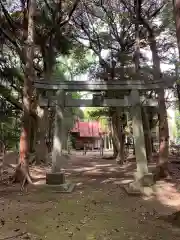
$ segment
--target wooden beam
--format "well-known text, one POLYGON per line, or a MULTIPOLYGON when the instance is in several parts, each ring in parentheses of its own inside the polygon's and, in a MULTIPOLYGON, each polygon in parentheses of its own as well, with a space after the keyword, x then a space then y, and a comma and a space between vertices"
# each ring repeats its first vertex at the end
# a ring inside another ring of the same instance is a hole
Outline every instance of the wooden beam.
MULTIPOLYGON (((73 99, 69 97, 66 97, 65 102, 65 107, 129 107, 133 105, 133 102, 127 97, 124 99, 104 99, 102 103, 98 105, 94 106, 93 104, 93 100, 91 99, 73 99)), ((40 106, 43 107, 52 107, 57 105, 57 100, 52 101, 48 101, 48 99, 40 99, 40 106)), ((141 102, 143 106, 157 106, 158 104, 157 100, 149 99, 144 100, 144 98, 141 102)))
POLYGON ((61 82, 56 81, 52 82, 37 81, 33 84, 37 89, 58 90, 63 89, 61 90, 72 91, 93 91, 120 90, 131 90, 135 89, 142 90, 147 90, 163 88, 172 88, 174 83, 174 80, 170 81, 164 81, 166 80, 147 82, 139 80, 134 80, 132 81, 111 81, 107 82, 103 81, 93 81, 95 82, 89 81, 75 81, 61 82))

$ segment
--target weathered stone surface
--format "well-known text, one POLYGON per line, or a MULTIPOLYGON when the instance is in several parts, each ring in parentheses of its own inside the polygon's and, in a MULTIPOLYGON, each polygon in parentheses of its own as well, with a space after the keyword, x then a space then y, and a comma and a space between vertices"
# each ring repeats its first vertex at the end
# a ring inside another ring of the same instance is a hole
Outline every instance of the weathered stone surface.
POLYGON ((140 96, 138 91, 136 90, 132 90, 131 93, 131 98, 133 103, 134 103, 132 107, 132 120, 133 134, 134 140, 135 152, 137 167, 137 171, 139 175, 140 176, 144 176, 144 174, 148 174, 147 158, 146 153, 145 143, 143 127, 141 109, 140 100, 140 96))
POLYGON ((142 193, 140 189, 134 186, 133 186, 132 182, 131 184, 125 185, 124 184, 123 188, 127 193, 128 195, 137 196, 141 195, 142 193))
POLYGON ((126 192, 128 195, 133 196, 138 196, 142 195, 147 196, 152 196, 154 193, 153 187, 143 187, 143 186, 139 184, 140 183, 135 181, 127 185, 124 185, 123 188, 126 192))
POLYGON ((111 81, 107 82, 103 81, 68 81, 64 82, 57 80, 59 81, 56 80, 50 83, 41 79, 40 80, 35 82, 35 87, 39 89, 54 90, 59 90, 80 91, 97 91, 118 90, 122 90, 122 91, 134 89, 144 90, 159 89, 166 87, 167 88, 172 88, 175 81, 175 79, 172 79, 172 76, 170 80, 169 78, 164 78, 159 81, 158 80, 152 81, 154 82, 147 83, 141 80, 133 80, 119 81, 111 81))
POLYGON ((152 173, 147 173, 142 176, 143 177, 139 177, 138 173, 136 173, 134 174, 135 178, 135 182, 139 182, 140 185, 144 187, 148 187, 154 185, 154 177, 152 173))
POLYGON ((54 188, 52 192, 59 193, 70 193, 74 190, 75 186, 75 184, 73 183, 69 183, 67 182, 65 183, 58 186, 56 186, 58 185, 54 186, 54 188))
POLYGON ((47 173, 46 176, 46 184, 51 185, 57 185, 64 184, 65 182, 65 177, 63 172, 59 172, 55 173, 47 173))
POLYGON ((74 189, 76 185, 76 184, 70 182, 66 182, 62 184, 53 185, 55 184, 48 184, 36 185, 36 188, 37 186, 40 192, 40 190, 45 191, 49 191, 55 193, 71 193, 74 189))
POLYGON ((153 194, 154 178, 152 173, 147 173, 140 177, 139 173, 136 172, 134 175, 135 180, 127 185, 124 185, 123 187, 125 191, 126 191, 128 195, 136 196, 139 195, 144 195, 149 196, 153 194))

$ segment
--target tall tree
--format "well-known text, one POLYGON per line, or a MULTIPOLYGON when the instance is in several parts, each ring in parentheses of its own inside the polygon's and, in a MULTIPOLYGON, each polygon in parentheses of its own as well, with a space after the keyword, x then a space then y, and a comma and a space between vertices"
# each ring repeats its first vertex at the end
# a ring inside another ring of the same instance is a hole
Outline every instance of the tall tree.
MULTIPOLYGON (((60 54, 67 54, 72 46, 72 34, 67 25, 78 4, 79 0, 75 0, 67 3, 68 4, 61 4, 61 1, 50 1, 52 0, 44 1, 38 0, 34 19, 35 23, 35 32, 34 36, 35 46, 35 52, 33 65, 37 73, 37 76, 50 80, 53 72, 57 57, 60 54)), ((22 33, 24 32, 24 27, 27 23, 23 19, 23 9, 19 5, 19 3, 12 9, 13 3, 11 3, 11 7, 7 7, 7 1, 0 1, 2 10, 0 29, 2 39, 4 45, 8 46, 8 50, 13 54, 15 51, 15 58, 19 60, 20 66, 25 64, 25 51, 23 51, 23 47, 24 37, 22 33)), ((31 118, 31 150, 35 150, 35 146, 33 146, 36 140, 36 132, 38 132, 37 139, 40 144, 39 149, 42 151, 36 151, 37 159, 44 160, 47 154, 44 149, 46 148, 45 139, 48 127, 47 121, 44 121, 43 115, 47 120, 48 118, 49 112, 42 109, 38 105, 38 100, 34 106, 34 108, 37 104, 37 109, 33 109, 33 113, 35 114, 34 118, 31 118), (45 112, 47 114, 41 114, 45 112)), ((22 81, 21 82, 19 91, 22 96, 22 81)), ((9 99, 16 103, 11 95, 9 99)), ((22 69, 22 80, 23 78, 24 71, 22 69)), ((20 97, 19 102, 21 103, 22 99, 20 97)), ((21 1, 22 4, 26 2, 25 1, 21 1)), ((22 104, 18 106, 22 108, 22 104)))
MULTIPOLYGON (((172 1, 173 7, 173 8, 176 30, 177 43, 179 54, 179 61, 180 59, 180 0, 174 0, 172 1)), ((177 93, 179 101, 179 111, 180 109, 180 82, 179 78, 180 70, 179 71, 180 67, 178 60, 176 63, 175 61, 175 64, 176 74, 178 78, 177 79, 177 93)), ((171 14, 170 15, 171 17, 171 14)))
POLYGON ((175 22, 176 26, 176 30, 177 42, 179 53, 179 58, 180 56, 180 0, 172 0, 173 7, 174 11, 175 22))
MULTIPOLYGON (((159 107, 159 113, 158 111, 159 119, 159 151, 158 172, 157 174, 159 178, 160 177, 166 176, 168 175, 167 170, 167 164, 169 152, 169 133, 167 115, 166 105, 165 102, 164 89, 159 89, 157 92, 159 107)), ((151 20, 153 15, 154 18, 162 8, 164 3, 160 3, 160 5, 154 10, 153 14, 146 10, 145 11, 146 14, 143 14, 142 1, 138 0, 139 2, 140 9, 139 10, 140 20, 144 27, 147 31, 148 35, 148 40, 150 48, 152 53, 153 69, 154 80, 158 80, 162 79, 162 74, 160 64, 160 58, 158 54, 158 50, 156 38, 156 34, 154 29, 153 26, 151 26, 149 21, 147 19, 147 15, 151 20)))
MULTIPOLYGON (((73 20, 78 30, 77 34, 79 39, 85 39, 89 42, 89 46, 97 56, 99 60, 99 64, 94 67, 94 77, 99 78, 105 81, 110 80, 112 81, 119 78, 126 78, 126 63, 132 61, 131 55, 133 50, 134 38, 131 33, 132 23, 129 21, 128 12, 124 7, 119 1, 100 1, 96 2, 91 0, 88 4, 84 2, 81 5, 81 10, 78 16, 78 11, 73 20), (107 51, 108 53, 106 57, 103 57, 103 51, 107 51), (118 26, 121 25, 121 28, 118 26)), ((124 162, 124 125, 121 120, 123 115, 123 110, 119 108, 113 108, 110 112, 112 115, 114 130, 114 144, 117 145, 113 148, 117 150, 115 156, 118 163, 124 162)), ((106 93, 106 97, 115 98, 119 98, 122 93, 110 91, 106 93)))
POLYGON ((33 84, 35 76, 34 67, 33 68, 34 54, 34 27, 35 29, 34 19, 36 11, 36 0, 30 0, 26 2, 28 3, 23 2, 24 20, 24 22, 28 24, 26 26, 24 23, 24 37, 25 41, 24 48, 25 59, 24 72, 25 72, 23 92, 23 108, 22 127, 20 139, 20 147, 19 154, 20 152, 19 164, 16 172, 17 174, 20 170, 23 177, 22 188, 23 188, 26 181, 30 183, 32 182, 30 177, 29 170, 29 166, 28 162, 29 158, 29 147, 30 141, 29 143, 30 137, 30 121, 32 106, 33 88, 33 84))

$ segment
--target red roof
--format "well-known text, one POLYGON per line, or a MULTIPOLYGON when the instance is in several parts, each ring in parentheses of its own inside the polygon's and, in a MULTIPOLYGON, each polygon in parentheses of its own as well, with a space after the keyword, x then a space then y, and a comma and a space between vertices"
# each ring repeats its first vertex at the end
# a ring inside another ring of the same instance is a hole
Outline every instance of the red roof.
POLYGON ((94 121, 84 122, 77 121, 75 124, 74 128, 70 131, 74 133, 76 132, 77 133, 79 132, 80 137, 99 137, 102 132, 100 125, 98 121, 94 121))

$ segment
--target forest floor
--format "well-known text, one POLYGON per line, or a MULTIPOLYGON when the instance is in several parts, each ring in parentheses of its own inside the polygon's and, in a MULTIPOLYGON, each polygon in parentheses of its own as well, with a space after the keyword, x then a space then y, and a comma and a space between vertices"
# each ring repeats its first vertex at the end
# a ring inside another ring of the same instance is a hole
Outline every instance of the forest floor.
MULTIPOLYGON (((28 239, 67 240, 71 239, 78 240, 131 240, 135 239, 142 240, 157 240, 161 239, 166 240, 180 240, 180 222, 176 226, 176 221, 171 222, 167 220, 172 213, 180 210, 180 195, 178 175, 174 176, 173 180, 168 182, 164 181, 160 181, 156 185, 154 194, 150 196, 130 196, 123 190, 122 185, 132 180, 135 164, 131 161, 124 166, 118 166, 114 160, 100 159, 97 153, 85 155, 71 155, 68 160, 63 162, 63 166, 67 180, 74 182, 76 186, 73 192, 64 194, 55 192, 49 187, 40 188, 35 186, 27 188, 27 192, 20 193, 18 183, 16 186, 0 184, 0 240, 9 239, 28 239)), ((43 183, 46 171, 50 171, 48 166, 33 166, 30 173, 39 180, 35 183, 43 183)), ((173 172, 173 164, 171 168, 173 172)))

